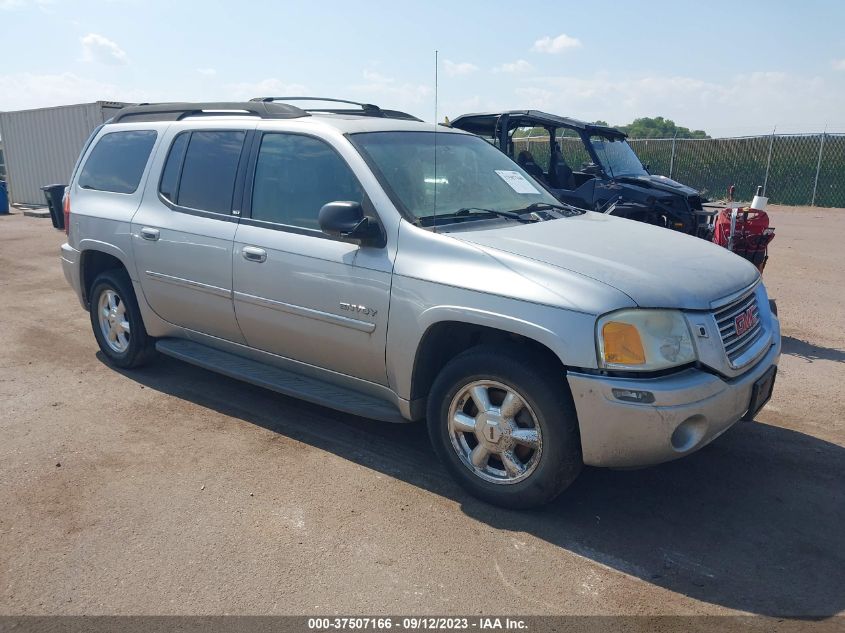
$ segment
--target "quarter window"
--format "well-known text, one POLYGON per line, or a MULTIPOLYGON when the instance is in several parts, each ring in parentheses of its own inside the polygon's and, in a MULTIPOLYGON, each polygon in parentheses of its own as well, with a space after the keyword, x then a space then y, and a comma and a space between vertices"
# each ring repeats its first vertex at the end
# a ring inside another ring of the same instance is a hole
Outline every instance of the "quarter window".
POLYGON ((117 193, 130 194, 137 190, 156 138, 156 131, 123 131, 109 133, 102 136, 94 147, 81 172, 78 183, 81 188, 117 193))
MULTIPOLYGON (((194 209, 226 214, 231 213, 234 188, 239 161, 246 133, 242 131, 193 131, 188 139, 175 201, 177 205, 194 209)), ((161 186, 163 195, 169 195, 163 188, 171 188, 176 176, 177 166, 171 164, 171 158, 174 162, 178 159, 180 136, 174 143, 163 174, 161 186)))
POLYGON ((162 174, 159 191, 174 204, 177 198, 177 189, 181 167, 187 146, 190 137, 190 133, 182 133, 176 137, 171 146, 162 174))
POLYGON ((271 133, 263 136, 257 160, 252 199, 252 219, 311 229, 319 229, 318 216, 321 206, 334 201, 352 201, 363 203, 364 193, 355 176, 347 164, 334 149, 324 142, 311 137, 289 134, 271 133))

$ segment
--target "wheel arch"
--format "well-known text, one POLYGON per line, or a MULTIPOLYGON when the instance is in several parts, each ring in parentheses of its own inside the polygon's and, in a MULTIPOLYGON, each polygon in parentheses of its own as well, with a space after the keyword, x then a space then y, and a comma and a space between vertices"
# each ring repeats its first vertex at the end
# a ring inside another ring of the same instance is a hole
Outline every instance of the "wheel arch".
POLYGON ((146 300, 143 287, 138 280, 131 257, 123 250, 109 243, 96 240, 87 239, 80 242, 80 258, 79 262, 80 284, 80 290, 84 309, 90 309, 90 292, 95 278, 101 273, 107 270, 120 269, 126 270, 148 334, 154 337, 171 336, 180 329, 159 317, 150 307, 146 300))
POLYGON ((418 342, 415 350, 410 383, 411 414, 414 419, 424 416, 427 398, 434 380, 446 364, 457 355, 478 345, 499 343, 524 346, 536 353, 539 362, 544 362, 565 376, 566 366, 562 359, 561 339, 543 327, 503 315, 496 315, 495 319, 488 313, 469 311, 462 308, 458 314, 443 314, 440 319, 430 322, 418 342))
POLYGON ((125 262, 126 257, 124 252, 106 243, 85 240, 89 244, 79 244, 82 248, 80 255, 80 281, 83 303, 87 307, 90 301, 90 292, 94 281, 98 275, 107 270, 122 269, 129 273, 129 268, 125 262))

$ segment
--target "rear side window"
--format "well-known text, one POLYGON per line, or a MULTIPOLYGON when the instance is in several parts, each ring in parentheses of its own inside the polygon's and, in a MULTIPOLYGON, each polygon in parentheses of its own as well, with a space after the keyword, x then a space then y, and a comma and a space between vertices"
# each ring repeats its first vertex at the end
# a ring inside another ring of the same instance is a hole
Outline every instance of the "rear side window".
MULTIPOLYGON (((239 161, 246 133, 242 131, 193 131, 190 135, 184 157, 177 192, 169 192, 176 197, 175 204, 193 209, 226 214, 231 212, 234 188, 239 161)), ((180 150, 179 144, 182 137, 178 137, 173 145, 163 174, 161 187, 170 186, 167 182, 175 182, 177 166, 171 164, 171 160, 175 161, 179 158, 180 150)), ((162 189, 164 196, 168 194, 162 189)))
POLYGON ((124 131, 108 133, 102 136, 94 147, 81 172, 78 183, 81 188, 118 193, 129 194, 134 193, 137 189, 156 138, 156 131, 124 131))

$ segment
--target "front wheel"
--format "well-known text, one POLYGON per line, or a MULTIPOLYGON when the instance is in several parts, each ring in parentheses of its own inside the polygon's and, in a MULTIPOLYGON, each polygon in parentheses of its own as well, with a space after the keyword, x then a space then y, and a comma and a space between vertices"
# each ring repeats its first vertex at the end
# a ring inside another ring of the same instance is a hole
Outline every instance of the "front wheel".
POLYGON ((428 401, 428 430, 435 450, 459 482, 474 495, 490 503, 510 508, 526 508, 541 505, 553 499, 574 481, 581 469, 582 461, 576 413, 564 376, 559 367, 547 367, 517 347, 480 346, 461 354, 447 364, 434 383, 428 401))

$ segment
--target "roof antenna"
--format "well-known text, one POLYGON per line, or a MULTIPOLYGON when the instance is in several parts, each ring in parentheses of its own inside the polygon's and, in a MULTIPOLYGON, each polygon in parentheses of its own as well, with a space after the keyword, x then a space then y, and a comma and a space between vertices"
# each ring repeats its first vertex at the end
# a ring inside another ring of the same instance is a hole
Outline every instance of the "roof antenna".
POLYGON ((435 80, 434 103, 434 183, 433 206, 433 232, 437 232, 436 217, 437 195, 438 178, 437 171, 437 138, 438 116, 438 50, 435 50, 435 80))

